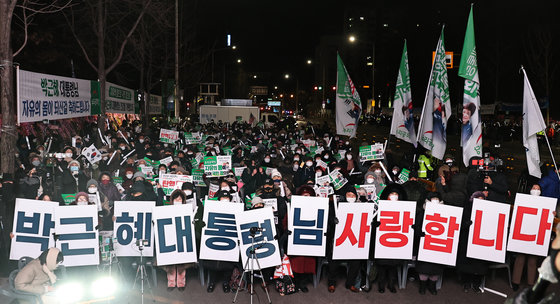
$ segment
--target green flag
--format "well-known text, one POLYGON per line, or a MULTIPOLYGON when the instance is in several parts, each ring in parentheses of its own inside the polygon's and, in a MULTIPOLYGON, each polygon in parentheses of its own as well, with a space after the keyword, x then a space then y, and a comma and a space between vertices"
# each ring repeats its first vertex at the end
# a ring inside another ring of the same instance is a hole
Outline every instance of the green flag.
POLYGON ((471 5, 464 41, 459 70, 458 75, 465 78, 463 99, 461 145, 463 148, 463 161, 465 166, 469 166, 469 160, 475 156, 482 156, 482 140, 480 112, 479 80, 477 62, 477 56, 475 42, 473 15, 473 9, 471 5))

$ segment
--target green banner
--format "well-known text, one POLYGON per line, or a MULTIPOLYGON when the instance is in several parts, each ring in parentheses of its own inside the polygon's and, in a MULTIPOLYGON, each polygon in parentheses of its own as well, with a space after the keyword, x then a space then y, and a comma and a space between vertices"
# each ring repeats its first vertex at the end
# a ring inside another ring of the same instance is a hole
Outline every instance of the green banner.
POLYGON ((92 79, 91 84, 91 115, 99 115, 101 112, 101 98, 100 91, 101 93, 100 84, 98 81, 93 81, 92 79))
POLYGON ((64 204, 68 205, 75 201, 76 197, 76 193, 72 194, 61 194, 64 204))

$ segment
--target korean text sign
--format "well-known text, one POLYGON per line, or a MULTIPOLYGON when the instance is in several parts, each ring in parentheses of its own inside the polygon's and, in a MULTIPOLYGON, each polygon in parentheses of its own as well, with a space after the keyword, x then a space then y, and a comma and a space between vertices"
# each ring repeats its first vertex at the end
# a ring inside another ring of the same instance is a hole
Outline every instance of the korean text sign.
POLYGON ((21 70, 19 70, 18 77, 18 94, 17 113, 18 123, 42 121, 46 119, 52 120, 91 116, 91 81, 87 80, 37 73, 21 70))
POLYGON ((98 222, 98 215, 97 206, 93 205, 85 205, 83 206, 60 206, 56 207, 55 216, 55 229, 58 240, 56 245, 61 251, 64 257, 64 266, 78 266, 95 265, 99 264, 99 249, 98 222))
POLYGON ((179 132, 177 131, 165 129, 161 129, 160 132, 160 141, 166 143, 175 143, 178 139, 179 141, 179 132))
POLYGON ((152 218, 152 210, 155 206, 155 201, 115 201, 114 206, 114 215, 116 219, 114 226, 114 237, 116 238, 115 249, 117 256, 140 256, 140 251, 136 243, 137 240, 148 240, 149 245, 144 247, 142 256, 153 256, 153 241, 152 218))
POLYGON ((370 240, 372 229, 373 214, 375 206, 371 203, 339 203, 336 213, 338 220, 335 231, 333 253, 333 260, 344 259, 344 260, 359 259, 368 259, 370 247, 370 240))
POLYGON ((469 228, 469 235, 466 256, 468 257, 500 263, 505 263, 507 233, 510 213, 510 205, 486 200, 474 199, 472 209, 471 218, 472 224, 469 228))
POLYGON ((418 260, 440 264, 455 266, 458 247, 459 238, 463 209, 458 207, 434 203, 426 203, 425 212, 422 227, 422 231, 425 235, 420 240, 418 256, 418 260))
POLYGON ((238 237, 240 242, 240 250, 242 262, 246 269, 257 269, 258 267, 255 260, 251 260, 247 263, 253 249, 257 258, 258 258, 261 269, 270 267, 274 267, 281 264, 279 246, 276 238, 276 230, 273 213, 271 208, 263 208, 242 212, 236 214, 236 221, 238 237), (251 227, 254 227, 254 234, 251 233, 251 227))
POLYGON ((53 235, 55 224, 54 220, 55 208, 59 205, 55 202, 49 202, 17 198, 15 205, 14 219, 12 231, 14 235, 11 242, 10 260, 17 260, 24 256, 38 257, 44 250, 54 246, 54 242, 53 235))
POLYGON ((303 196, 296 196, 292 195, 288 223, 288 229, 291 232, 288 237, 288 255, 314 256, 325 256, 326 246, 326 239, 327 225, 329 206, 328 198, 303 196))
POLYGON ((193 225, 193 210, 191 206, 186 203, 181 205, 160 206, 153 209, 154 227, 155 233, 156 255, 158 266, 196 262, 197 258, 195 232, 193 225))
POLYGON ((507 249, 509 251, 542 256, 546 256, 548 252, 553 222, 553 216, 552 212, 555 211, 557 198, 553 198, 523 194, 518 193, 516 196, 510 230, 507 249))
POLYGON ((410 201, 399 201, 397 202, 384 200, 380 200, 377 216, 377 220, 380 224, 377 228, 375 240, 376 244, 375 251, 375 258, 411 259, 413 254, 414 232, 412 227, 415 222, 416 202, 410 201))
POLYGON ((237 213, 243 212, 243 204, 205 200, 203 219, 205 225, 202 230, 200 250, 200 259, 237 262, 239 261, 238 237, 235 217, 237 213))
POLYGON ((214 177, 225 176, 232 169, 231 156, 209 156, 203 158, 204 166, 204 170, 205 174, 209 177, 214 177))

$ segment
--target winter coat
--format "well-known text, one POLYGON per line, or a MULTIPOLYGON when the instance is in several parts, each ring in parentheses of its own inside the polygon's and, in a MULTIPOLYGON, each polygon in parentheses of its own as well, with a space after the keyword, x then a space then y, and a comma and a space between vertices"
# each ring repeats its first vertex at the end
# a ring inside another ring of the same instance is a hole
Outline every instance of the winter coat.
POLYGON ((560 180, 559 180, 557 175, 554 171, 554 169, 550 169, 547 175, 542 178, 539 183, 540 186, 542 191, 541 196, 551 197, 553 198, 560 199, 560 180))
POLYGON ((445 204, 459 207, 463 207, 467 198, 466 187, 467 177, 464 173, 459 173, 452 176, 450 180, 446 181, 446 185, 444 187, 439 179, 436 183, 436 190, 440 193, 445 204))

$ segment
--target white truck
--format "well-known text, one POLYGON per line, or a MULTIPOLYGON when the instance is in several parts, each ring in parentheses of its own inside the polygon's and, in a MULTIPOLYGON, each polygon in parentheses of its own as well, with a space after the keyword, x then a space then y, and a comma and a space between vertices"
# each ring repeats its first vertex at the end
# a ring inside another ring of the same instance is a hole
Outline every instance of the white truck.
POLYGON ((255 106, 227 106, 207 105, 203 105, 199 107, 199 121, 204 124, 209 123, 213 120, 215 122, 219 121, 232 123, 237 121, 238 122, 249 122, 251 119, 251 114, 254 118, 254 125, 261 119, 260 114, 260 108, 255 106))

